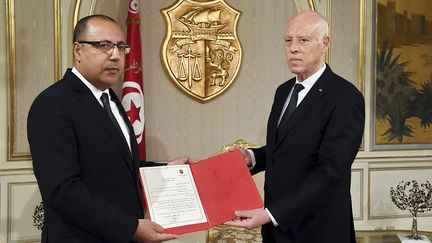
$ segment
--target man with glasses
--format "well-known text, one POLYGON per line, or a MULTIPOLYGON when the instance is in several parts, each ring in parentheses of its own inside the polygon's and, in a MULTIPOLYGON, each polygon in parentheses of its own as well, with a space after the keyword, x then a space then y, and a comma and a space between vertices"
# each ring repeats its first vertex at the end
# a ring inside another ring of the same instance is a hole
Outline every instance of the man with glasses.
MULTIPOLYGON (((32 154, 34 171, 41 193, 44 205, 44 223, 41 242, 65 243, 72 242, 76 243, 103 242, 125 243, 130 242, 157 242, 176 238, 176 235, 164 234, 161 226, 151 221, 144 219, 141 189, 138 170, 139 166, 151 166, 155 163, 139 162, 136 142, 133 129, 119 100, 111 88, 120 78, 124 70, 125 58, 131 47, 125 43, 125 37, 119 24, 109 17, 101 15, 93 15, 80 19, 75 28, 73 38, 73 68, 67 70, 62 80, 43 91, 35 100, 28 115, 28 138, 32 154)), ((179 158, 167 164, 181 164, 189 162, 189 158, 179 158)))

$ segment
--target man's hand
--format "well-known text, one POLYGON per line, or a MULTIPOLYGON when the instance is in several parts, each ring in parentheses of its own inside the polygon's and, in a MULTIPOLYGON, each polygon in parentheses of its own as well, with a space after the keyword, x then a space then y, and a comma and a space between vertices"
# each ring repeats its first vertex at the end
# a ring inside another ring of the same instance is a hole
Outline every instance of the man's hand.
POLYGON ((267 212, 264 208, 260 208, 260 209, 247 210, 243 211, 236 211, 235 213, 237 217, 237 218, 230 221, 225 222, 224 224, 249 229, 249 230, 260 226, 270 222, 271 220, 267 212))
POLYGON ((238 146, 231 146, 233 147, 229 147, 228 150, 229 151, 239 150, 243 156, 244 160, 245 160, 248 167, 252 166, 252 159, 250 153, 245 149, 238 146))
POLYGON ((134 235, 134 240, 140 243, 154 243, 168 240, 175 239, 176 239, 178 235, 166 234, 163 233, 164 229, 158 224, 149 220, 145 219, 139 219, 139 221, 137 229, 134 235))
POLYGON ((167 165, 180 165, 185 164, 192 163, 192 161, 190 157, 183 156, 185 157, 180 157, 173 160, 169 161, 167 165))

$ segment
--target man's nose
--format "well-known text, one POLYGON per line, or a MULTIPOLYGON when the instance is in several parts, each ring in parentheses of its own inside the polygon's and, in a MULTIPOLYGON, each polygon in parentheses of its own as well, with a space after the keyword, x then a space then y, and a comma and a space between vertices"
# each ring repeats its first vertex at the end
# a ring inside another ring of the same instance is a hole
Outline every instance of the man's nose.
POLYGON ((117 46, 116 45, 112 48, 110 56, 110 59, 115 60, 120 59, 121 54, 117 46))
POLYGON ((299 46, 297 42, 293 41, 289 47, 289 51, 293 53, 297 53, 299 50, 299 46))

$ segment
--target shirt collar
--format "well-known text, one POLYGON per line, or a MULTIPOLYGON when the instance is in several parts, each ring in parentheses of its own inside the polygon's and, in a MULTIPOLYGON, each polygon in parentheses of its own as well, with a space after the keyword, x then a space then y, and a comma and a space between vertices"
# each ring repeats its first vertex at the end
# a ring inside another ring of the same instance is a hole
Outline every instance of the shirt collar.
POLYGON ((107 93, 108 94, 108 98, 111 99, 109 92, 109 89, 105 89, 104 92, 97 88, 93 85, 87 80, 84 77, 74 66, 72 69, 72 73, 74 73, 89 89, 101 105, 103 106, 101 99, 100 99, 103 93, 107 93))
POLYGON ((324 66, 322 67, 312 75, 306 79, 301 82, 299 80, 297 76, 296 77, 296 83, 299 83, 303 85, 305 89, 305 90, 309 91, 319 78, 323 73, 325 71, 326 65, 322 65, 324 66))

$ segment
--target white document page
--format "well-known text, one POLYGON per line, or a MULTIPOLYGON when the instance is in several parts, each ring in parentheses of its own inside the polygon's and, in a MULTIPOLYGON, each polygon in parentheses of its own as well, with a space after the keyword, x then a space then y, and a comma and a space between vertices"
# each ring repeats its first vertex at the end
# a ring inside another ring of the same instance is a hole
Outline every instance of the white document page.
POLYGON ((149 214, 151 219, 165 228, 169 228, 207 222, 207 219, 201 202, 198 193, 189 165, 173 165, 169 166, 140 167, 141 177, 143 183, 145 196, 147 201, 149 214))

